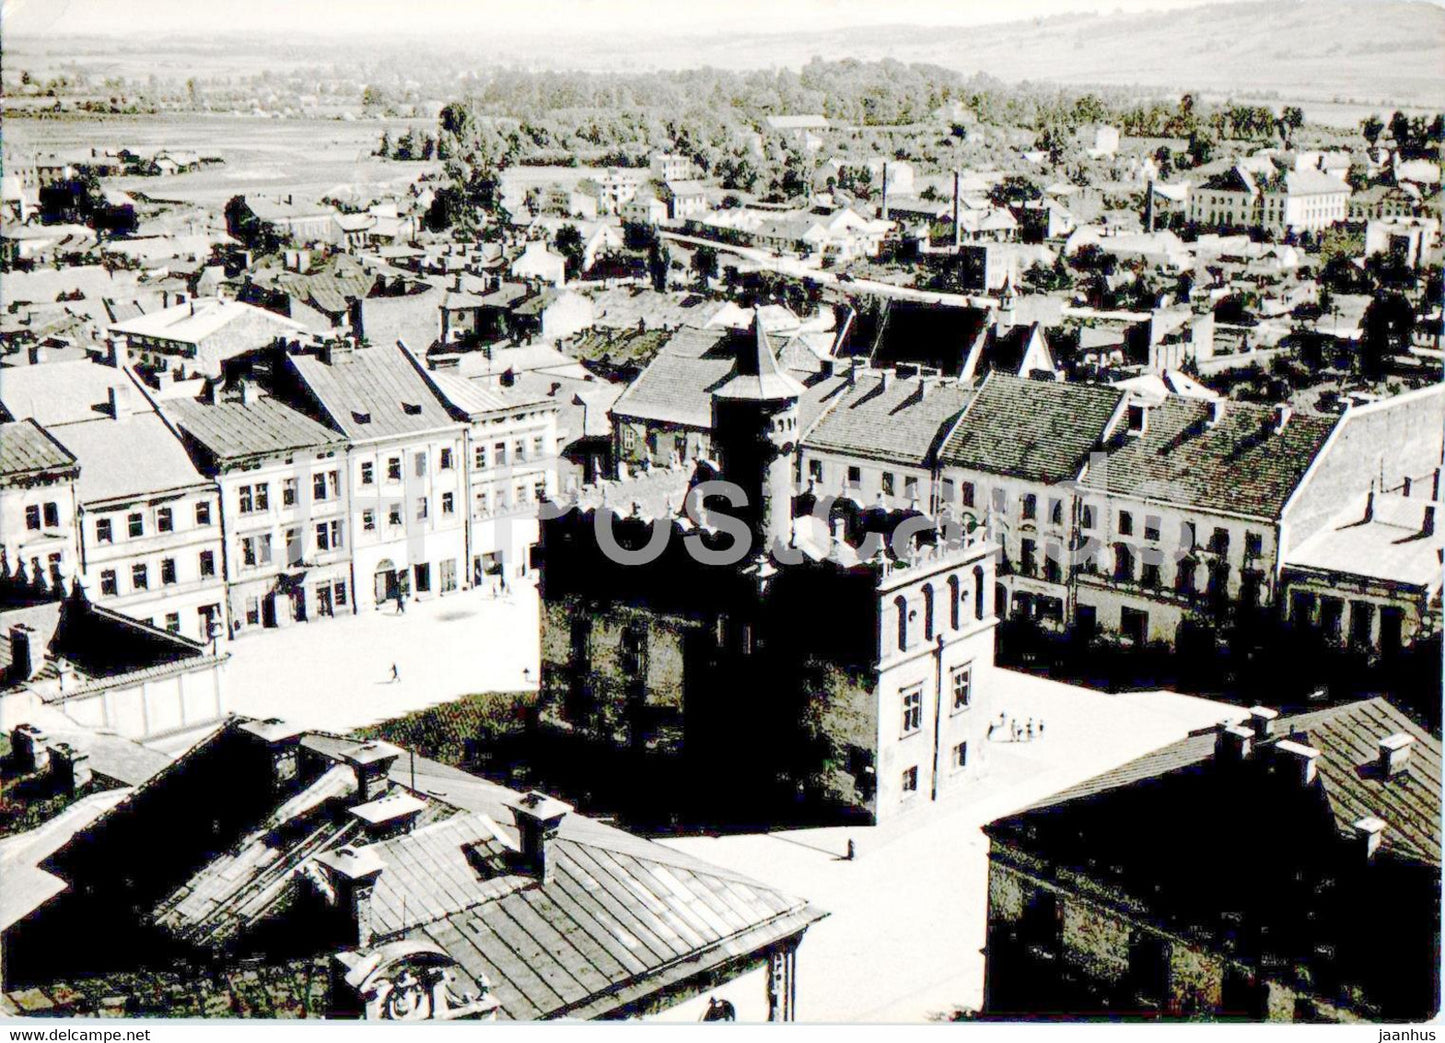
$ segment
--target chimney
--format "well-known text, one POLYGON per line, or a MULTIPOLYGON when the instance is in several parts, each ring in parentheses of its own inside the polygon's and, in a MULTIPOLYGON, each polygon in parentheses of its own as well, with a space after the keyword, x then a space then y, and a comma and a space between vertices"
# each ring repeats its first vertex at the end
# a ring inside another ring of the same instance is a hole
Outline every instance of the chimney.
POLYGON ((12 730, 11 737, 12 760, 17 774, 43 773, 49 768, 50 758, 47 735, 40 727, 27 723, 23 723, 12 730))
POLYGON ((1396 733, 1379 740, 1377 762, 1380 776, 1387 779, 1394 778, 1408 771, 1411 749, 1415 741, 1414 737, 1406 733, 1396 733))
POLYGON ((881 218, 885 220, 889 219, 888 190, 889 192, 889 167, 886 161, 882 165, 882 193, 881 218))
POLYGON ((887 368, 880 370, 880 380, 879 384, 880 390, 887 390, 890 382, 890 372, 887 368))
POLYGON ((1427 537, 1433 536, 1435 531, 1436 507, 1434 503, 1425 505, 1423 513, 1423 522, 1421 530, 1421 535, 1427 537))
POLYGON ((4 675, 8 683, 18 683, 30 680, 34 675, 36 668, 34 657, 35 630, 27 624, 17 623, 11 626, 9 635, 10 649, 10 663, 4 675))
POLYGON ((238 390, 240 403, 244 406, 249 406, 255 403, 256 397, 256 390, 251 381, 243 379, 239 383, 238 390))
POLYGON ((280 791, 289 788, 300 777, 300 739, 302 729, 276 718, 253 720, 240 724, 238 730, 253 737, 265 748, 270 764, 270 780, 273 790, 280 791))
POLYGON ((368 803, 383 795, 388 787, 388 774, 391 767, 401 754, 401 749, 388 743, 374 740, 362 744, 343 754, 343 758, 356 772, 359 797, 362 803, 368 803))
POLYGON ((107 389, 107 401, 108 409, 113 419, 119 422, 124 422, 129 413, 129 397, 125 388, 121 386, 113 385, 107 389))
POLYGON ((1279 404, 1274 407, 1273 422, 1273 429, 1276 434, 1281 433, 1285 428, 1292 414, 1292 410, 1287 404, 1279 404))
POLYGON ((348 929, 347 944, 362 948, 370 944, 374 934, 373 904, 372 900, 377 880, 386 866, 370 848, 347 845, 333 851, 327 851, 317 856, 316 862, 322 866, 331 889, 336 907, 347 917, 348 929))
POLYGON ((953 245, 956 253, 961 245, 961 217, 960 213, 961 203, 961 171, 955 170, 953 180, 952 220, 953 234, 953 245))
POLYGON ((1147 423, 1148 407, 1142 402, 1132 402, 1127 405, 1127 433, 1134 437, 1142 436, 1147 430, 1147 423))
POLYGON ((1308 786, 1314 783, 1317 777, 1317 761, 1320 753, 1318 749, 1292 739, 1285 739, 1276 743, 1274 748, 1286 763, 1290 764, 1296 780, 1301 785, 1308 786))
POLYGON ((1146 190, 1145 213, 1145 218, 1146 232, 1152 234, 1155 230, 1155 225, 1154 182, 1151 178, 1148 182, 1146 190))
POLYGON ((47 352, 45 346, 38 344, 30 346, 28 350, 28 358, 31 365, 41 364, 47 361, 47 352))
POLYGON ((1441 497, 1441 476, 1442 468, 1437 466, 1433 472, 1431 499, 1438 502, 1441 497))
POLYGON ((1278 710, 1261 706, 1252 706, 1250 710, 1249 726, 1257 740, 1263 740, 1271 737, 1275 721, 1279 716, 1278 710))
POLYGON ((381 840, 411 832, 420 813, 426 806, 426 802, 413 794, 398 790, 374 800, 348 809, 348 814, 360 823, 362 830, 370 840, 381 840))
POLYGON ((1368 522, 1372 521, 1374 514, 1375 489, 1374 491, 1373 481, 1367 497, 1364 514, 1363 521, 1368 522))
POLYGON ((91 781, 92 775, 88 753, 65 742, 60 742, 49 746, 50 763, 57 790, 71 796, 75 796, 91 781))
POLYGON ((519 836, 519 856, 526 869, 544 884, 552 880, 555 869, 552 847, 561 821, 573 809, 570 805, 536 791, 532 791, 506 806, 512 811, 519 836))
POLYGON ((1215 757, 1221 762, 1238 763, 1250 758, 1253 750, 1254 732, 1245 725, 1224 723, 1216 736, 1215 757))
POLYGON ((1355 822, 1353 828, 1355 840, 1361 849, 1366 863, 1372 861, 1381 844, 1386 823, 1377 817, 1368 816, 1355 822))
POLYGON ((1206 423, 1208 427, 1213 428, 1222 422, 1225 410, 1225 401, 1222 397, 1210 400, 1209 405, 1208 417, 1206 423))

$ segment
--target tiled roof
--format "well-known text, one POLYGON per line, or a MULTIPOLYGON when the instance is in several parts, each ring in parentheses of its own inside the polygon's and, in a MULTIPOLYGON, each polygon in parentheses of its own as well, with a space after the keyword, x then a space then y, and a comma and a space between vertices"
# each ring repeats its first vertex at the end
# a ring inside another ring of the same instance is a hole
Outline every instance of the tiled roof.
POLYGON ((676 424, 701 429, 710 428, 712 420, 711 392, 728 378, 734 366, 735 354, 732 341, 737 334, 730 331, 706 330, 684 327, 676 332, 647 367, 619 398, 613 408, 614 415, 676 424))
POLYGON ((1099 444, 1125 393, 1110 387, 1030 380, 995 372, 988 376, 939 453, 943 465, 1054 483, 1076 478, 1092 452, 1099 444))
POLYGON ((1084 487, 1117 495, 1264 518, 1277 517, 1332 431, 1337 419, 1303 415, 1291 415, 1281 432, 1274 432, 1273 408, 1231 401, 1225 404, 1220 422, 1210 427, 1210 402, 1170 395, 1161 405, 1148 408, 1146 431, 1140 436, 1129 436, 1119 424, 1102 461, 1092 464, 1083 480, 1084 487))
POLYGON ((351 355, 330 363, 309 355, 291 355, 288 360, 338 428, 352 440, 363 441, 444 428, 456 424, 399 347, 379 347, 355 350, 351 355))
POLYGON ((0 424, 0 476, 6 477, 23 475, 38 471, 75 467, 76 458, 57 442, 32 419, 0 424))
POLYGON ((312 447, 335 447, 345 444, 345 437, 270 396, 262 396, 247 404, 236 401, 223 401, 215 404, 185 399, 165 402, 163 408, 176 424, 220 461, 235 460, 251 456, 312 447))
MULTIPOLYGON (((1339 831, 1348 835, 1354 823, 1367 815, 1383 819, 1387 824, 1381 846, 1439 867, 1441 863, 1441 742, 1381 697, 1275 720, 1274 735, 1304 734, 1309 745, 1321 751, 1316 764, 1339 831), (1406 779, 1387 779, 1372 770, 1378 755, 1378 740, 1401 732, 1414 738, 1406 779)), ((1022 816, 1135 785, 1208 762, 1214 756, 1216 733, 1210 728, 1056 794, 1018 814, 1022 816)))
POLYGON ((886 386, 882 374, 861 374, 853 386, 844 388, 834 406, 825 413, 805 438, 804 447, 918 465, 930 460, 936 447, 973 396, 973 392, 960 386, 889 377, 886 386))
POLYGON ((734 368, 729 376, 714 392, 719 398, 773 401, 801 397, 803 386, 781 369, 766 332, 763 318, 760 313, 755 318, 750 337, 733 339, 736 350, 734 368))

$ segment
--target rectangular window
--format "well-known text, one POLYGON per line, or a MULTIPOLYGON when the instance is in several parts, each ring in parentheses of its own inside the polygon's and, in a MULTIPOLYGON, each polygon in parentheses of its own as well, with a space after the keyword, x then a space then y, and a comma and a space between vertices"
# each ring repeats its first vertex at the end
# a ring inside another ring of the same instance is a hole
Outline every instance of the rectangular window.
POLYGON ((162 559, 161 566, 161 580, 163 585, 174 585, 177 581, 177 576, 175 560, 171 558, 162 559))
POLYGON ((962 500, 962 506, 971 508, 975 506, 975 498, 976 492, 974 483, 970 482, 963 482, 961 486, 962 500))
POLYGON ((165 629, 174 633, 179 633, 180 625, 179 614, 175 612, 165 614, 165 629))
POLYGON ((952 763, 955 770, 960 770, 966 768, 968 757, 968 745, 966 741, 959 743, 953 747, 952 756, 952 763))
POLYGON ((284 507, 291 507, 296 505, 298 494, 298 483, 296 478, 285 478, 282 484, 282 502, 284 507))
POLYGON ((1229 531, 1222 527, 1215 527, 1212 532, 1209 547, 1212 552, 1219 555, 1228 555, 1230 540, 1229 531))
POLYGON ((891 496, 895 493, 894 476, 891 472, 883 472, 881 476, 881 484, 882 492, 886 495, 891 496))
POLYGON ((345 606, 347 603, 347 588, 344 581, 337 581, 334 586, 334 601, 337 606, 345 606))
POLYGON ((374 481, 374 470, 372 462, 363 462, 360 466, 360 480, 362 485, 372 485, 374 481))
POLYGON ((255 487, 255 505, 257 511, 264 511, 269 509, 269 488, 267 483, 258 483, 255 487))
POLYGON ((915 685, 901 691, 902 705, 902 735, 909 735, 919 731, 922 725, 922 685, 915 685))
POLYGON ((1034 576, 1037 570, 1037 549, 1036 542, 1031 539, 1022 539, 1020 547, 1020 573, 1025 576, 1034 576))
POLYGON ((544 477, 540 477, 533 482, 532 491, 535 500, 539 503, 546 499, 547 495, 546 486, 546 481, 544 477))
POLYGON ((955 483, 950 479, 942 479, 940 486, 940 496, 943 502, 948 503, 954 502, 955 494, 955 483))
POLYGON ((1023 520, 1035 520, 1037 513, 1037 497, 1033 494, 1025 494, 1022 501, 1022 516, 1023 520))
POLYGON ((526 444, 525 440, 520 438, 513 441, 514 462, 521 462, 527 459, 526 454, 526 444))
POLYGON ((326 476, 325 472, 316 472, 313 476, 313 499, 317 502, 324 502, 327 498, 326 476))
POLYGON ((904 484, 904 497, 910 501, 917 498, 918 492, 918 479, 915 477, 905 477, 904 484))
POLYGON ((257 563, 255 538, 250 537, 242 538, 241 545, 243 566, 254 567, 257 563))
POLYGON ((474 461, 476 469, 481 470, 485 470, 488 465, 487 447, 483 446, 476 446, 474 453, 474 461))
POLYGON ((452 493, 448 492, 441 495, 441 507, 443 515, 449 516, 454 514, 454 497, 452 493))
POLYGON ((1086 505, 1082 507, 1081 516, 1081 528, 1086 529, 1094 529, 1094 507, 1086 505))
POLYGON ((1126 511, 1120 511, 1118 515, 1118 532, 1122 535, 1131 535, 1133 532, 1133 519, 1131 513, 1126 511))
POLYGON ((544 439, 540 434, 532 437, 530 445, 530 450, 531 458, 536 459, 543 456, 544 444, 544 439))
POLYGON ((136 538, 143 536, 144 532, 143 516, 139 513, 133 513, 128 516, 128 527, 129 537, 136 538))
POLYGON ((392 527, 401 527, 403 524, 402 507, 400 503, 394 503, 389 506, 389 511, 388 524, 392 527))
POLYGON ((390 457, 387 463, 387 480, 390 482, 398 482, 402 480, 401 463, 401 457, 390 457))
POLYGON ((260 605, 259 598, 255 597, 249 597, 246 602, 245 618, 248 625, 259 625, 260 621, 260 605))
POLYGON ((1245 551, 1246 557, 1256 558, 1262 555, 1263 537, 1261 533, 1251 531, 1246 532, 1245 543, 1245 551))
POLYGON ((421 563, 414 566, 413 570, 416 590, 420 593, 429 592, 431 589, 431 572, 429 563, 421 563))
POLYGON ((419 497, 417 501, 416 512, 416 517, 418 521, 425 520, 428 516, 428 502, 426 497, 419 497))
POLYGON ((426 476, 427 471, 427 455, 425 451, 415 453, 414 460, 415 476, 420 477, 426 476))
POLYGON ((327 523, 319 523, 315 526, 316 542, 318 551, 325 551, 330 549, 330 544, 329 529, 327 523))
POLYGON ((372 532, 375 531, 376 525, 375 514, 374 510, 368 509, 362 511, 362 525, 364 531, 372 532))
POLYGON ((457 575, 456 562, 453 558, 441 561, 439 574, 440 582, 440 592, 445 593, 455 591, 457 587, 457 575))
POLYGON ((118 585, 117 574, 115 570, 104 570, 101 574, 101 594, 107 596, 114 596, 118 595, 118 585))
POLYGON ((96 536, 97 542, 104 543, 110 543, 113 541, 112 524, 110 518, 102 518, 96 520, 96 536))
POLYGON ((861 486, 861 468, 857 466, 849 466, 847 473, 847 480, 849 488, 857 488, 861 486))
POLYGON ((147 566, 143 564, 137 564, 132 566, 132 586, 134 590, 144 590, 148 589, 148 577, 147 566))
POLYGON ((252 513, 254 509, 253 491, 251 485, 243 485, 238 488, 238 504, 240 513, 245 514, 252 513))
POLYGON ((507 462, 507 447, 505 442, 496 442, 493 447, 494 466, 504 466, 507 462))
POLYGON ((211 525, 211 505, 209 501, 201 501, 196 503, 195 510, 196 524, 203 527, 211 525))
POLYGON ((304 547, 299 528, 288 528, 284 534, 286 559, 288 566, 300 566, 304 560, 304 547))
POLYGON ((1141 567, 1140 583, 1144 587, 1156 590, 1160 585, 1160 568, 1159 564, 1145 560, 1141 567))
POLYGON ((40 530, 42 526, 41 517, 41 508, 37 505, 29 505, 25 509, 26 526, 28 530, 40 530))
POLYGON ((60 525, 58 504, 54 502, 47 502, 44 506, 44 520, 47 527, 54 528, 60 525))
POLYGON ((915 766, 907 769, 902 773, 901 789, 905 796, 916 793, 918 789, 918 768, 915 766))
POLYGON ((444 447, 440 450, 439 459, 439 470, 450 470, 453 466, 453 458, 451 448, 444 447))
POLYGON ((1006 491, 1002 489, 993 489, 991 500, 994 511, 1002 516, 1007 516, 1008 497, 1006 491))
POLYGON ((199 556, 199 571, 202 578, 215 576, 215 563, 214 552, 210 551, 202 551, 199 556))
POLYGON ((258 556, 261 564, 266 565, 272 563, 272 539, 271 534, 267 533, 258 537, 258 556))
POLYGON ((954 711, 958 711, 968 708, 971 703, 971 665, 966 665, 953 668, 951 672, 951 687, 954 711))
POLYGON ((157 513, 157 528, 159 532, 172 532, 174 527, 172 509, 168 507, 164 508, 160 508, 157 513))
POLYGON ((1159 517, 1155 516, 1146 516, 1144 535, 1146 540, 1153 541, 1158 541, 1160 538, 1160 531, 1161 521, 1159 517))

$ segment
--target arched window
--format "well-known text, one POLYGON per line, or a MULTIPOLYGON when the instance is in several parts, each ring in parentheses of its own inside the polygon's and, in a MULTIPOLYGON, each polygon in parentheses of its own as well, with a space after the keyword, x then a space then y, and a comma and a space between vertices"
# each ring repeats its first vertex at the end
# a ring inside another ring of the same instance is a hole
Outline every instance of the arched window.
POLYGON ((897 615, 897 644, 900 651, 905 650, 908 645, 908 605, 906 599, 901 595, 896 597, 894 602, 897 615))
POLYGON ((948 583, 950 606, 950 627, 954 630, 959 630, 961 623, 961 605, 962 595, 961 586, 958 576, 954 574, 949 576, 948 583))
POLYGON ((930 641, 934 640, 934 592, 931 584, 925 584, 922 589, 924 606, 924 639, 930 641))
POLYGON ((985 580, 984 569, 980 566, 975 566, 973 571, 974 577, 975 615, 977 619, 982 620, 985 616, 986 605, 985 580))

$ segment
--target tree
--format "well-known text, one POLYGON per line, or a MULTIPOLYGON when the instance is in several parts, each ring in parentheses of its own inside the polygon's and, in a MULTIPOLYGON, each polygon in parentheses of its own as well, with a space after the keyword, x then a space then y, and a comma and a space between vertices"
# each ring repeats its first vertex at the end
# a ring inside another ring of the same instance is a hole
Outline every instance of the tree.
POLYGON ((389 131, 383 130, 375 155, 385 158, 390 158, 393 150, 393 147, 389 131))
POLYGON ((705 287, 708 280, 716 277, 719 269, 718 252, 712 247, 704 245, 697 248, 694 252, 691 265, 693 270, 697 275, 700 283, 705 287))
POLYGON ((666 291, 668 282, 668 274, 672 261, 671 252, 665 243, 659 240, 654 242, 649 251, 648 262, 648 269, 654 289, 661 291, 666 291))
POLYGON ((1377 115, 1372 113, 1361 122, 1361 133, 1371 147, 1375 147, 1385 128, 1385 124, 1377 115))
POLYGON ((1414 309, 1403 295, 1396 293, 1379 293, 1367 308, 1361 322, 1361 369, 1366 378, 1377 380, 1384 377, 1390 357, 1403 353, 1408 349, 1416 318, 1414 309))
POLYGON ((1217 142, 1207 131, 1197 131, 1190 136, 1187 150, 1195 166, 1203 165, 1212 159, 1217 142))
POLYGON ((554 239, 554 245, 559 253, 565 258, 568 278, 574 278, 581 273, 584 257, 584 240, 580 231, 575 225, 568 223, 559 228, 554 239))

